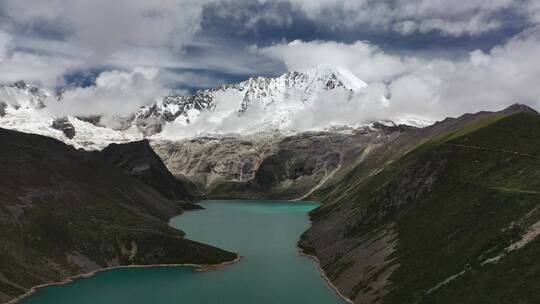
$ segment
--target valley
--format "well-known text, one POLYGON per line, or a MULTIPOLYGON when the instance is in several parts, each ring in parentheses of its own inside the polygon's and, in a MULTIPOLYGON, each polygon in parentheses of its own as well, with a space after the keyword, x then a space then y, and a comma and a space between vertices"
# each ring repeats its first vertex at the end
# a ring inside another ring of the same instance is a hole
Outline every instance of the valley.
POLYGON ((135 304, 152 302, 158 304, 175 302, 208 304, 213 303, 289 303, 306 301, 317 304, 343 303, 321 278, 319 272, 310 260, 299 255, 296 245, 299 236, 309 225, 307 213, 318 205, 308 202, 300 203, 280 201, 236 201, 202 201, 200 205, 206 209, 187 213, 171 219, 170 225, 183 230, 190 239, 236 252, 241 255, 241 259, 233 265, 207 271, 189 267, 129 268, 110 270, 99 273, 90 278, 80 279, 70 284, 45 288, 21 302, 27 304, 57 303, 58 299, 71 303, 117 303, 121 301, 128 301, 135 304), (207 292, 209 286, 212 286, 212 293, 207 292), (94 290, 101 290, 97 295, 94 290))
MULTIPOLYGON (((167 264, 219 264, 237 259, 236 248, 215 244, 232 252, 188 240, 183 232, 167 227, 166 219, 185 211, 201 209, 195 202, 202 199, 247 200, 313 200, 322 204, 310 213, 312 224, 299 241, 303 252, 317 258, 324 273, 339 292, 356 303, 404 303, 452 301, 451 292, 460 290, 459 300, 473 303, 487 296, 479 285, 473 294, 466 286, 476 286, 476 277, 489 275, 493 284, 507 284, 506 279, 495 280, 490 273, 509 267, 527 267, 528 258, 520 255, 536 248, 538 214, 537 155, 538 113, 527 106, 516 104, 497 112, 479 112, 446 119, 427 126, 422 120, 407 120, 408 124, 382 120, 347 126, 332 126, 312 131, 288 130, 286 125, 295 119, 292 113, 334 90, 349 94, 361 94, 364 86, 354 84, 344 71, 318 67, 305 73, 292 72, 277 78, 254 78, 242 83, 199 92, 189 97, 166 97, 153 106, 144 108, 131 117, 107 117, 116 127, 104 125, 104 117, 53 117, 47 111, 48 92, 21 82, 2 88, 6 101, 0 126, 52 137, 2 130, 3 144, 0 157, 7 166, 0 175, 4 184, 2 213, 4 234, 0 257, 3 268, 0 278, 0 296, 2 300, 11 299, 26 292, 33 286, 60 281, 64 278, 116 266, 167 264), (249 107, 263 105, 266 124, 249 126, 254 132, 227 133, 196 127, 205 116, 220 117, 234 113, 243 122, 250 122, 249 107), (243 96, 241 105, 223 109, 224 96, 234 91, 243 96), (173 131, 180 127, 210 131, 193 136, 173 131), (296 104, 291 109, 286 97, 294 92, 296 104)), ((504 292, 521 295, 529 286, 524 282, 503 288, 504 292)))
POLYGON ((540 303, 540 39, 540 1, 342 0, 183 0, 138 1, 126 0, 0 0, 0 304, 536 304, 540 303))
MULTIPOLYGON (((183 210, 201 209, 194 201, 201 199, 295 199, 320 201, 322 205, 310 212, 312 226, 302 235, 299 245, 305 253, 316 257, 329 280, 346 297, 357 303, 396 303, 450 299, 452 290, 467 291, 466 286, 476 286, 475 277, 482 277, 509 267, 528 267, 528 252, 536 248, 538 213, 537 157, 536 130, 540 125, 539 115, 528 107, 517 104, 498 112, 481 112, 448 119, 424 128, 402 125, 375 124, 350 130, 310 132, 291 135, 208 137, 175 141, 153 140, 111 145, 100 152, 76 150, 55 139, 3 130, 3 158, 14 168, 3 173, 5 183, 26 180, 24 184, 10 186, 5 189, 18 189, 17 193, 1 192, 14 203, 3 208, 6 220, 16 213, 22 214, 5 223, 17 234, 18 226, 49 231, 34 239, 4 238, 3 296, 8 299, 35 285, 106 267, 152 264, 217 264, 235 259, 236 254, 184 239, 184 233, 171 230, 162 224, 166 219, 183 210), (38 264, 44 263, 31 254, 46 254, 43 260, 56 262, 36 272, 34 266, 17 264, 21 256, 12 254, 29 243, 38 251, 24 253, 38 264), (30 164, 24 176, 19 169, 37 156, 49 158, 47 175, 41 178, 30 164), (96 204, 79 204, 99 196, 108 204, 107 214, 84 217, 96 204), (94 242, 100 242, 100 251, 85 251, 94 242), (40 141, 38 152, 28 143, 40 141), (62 247, 37 247, 50 245, 60 241, 62 247), (60 226, 59 218, 71 220, 60 226), (117 238, 104 237, 114 231, 117 238), (49 185, 63 185, 61 191, 49 185), (27 275, 21 276, 20 269, 26 269, 27 275), (73 176, 60 172, 79 172, 73 176), (57 206, 48 210, 38 206, 57 206)), ((214 228, 194 239, 242 254, 229 244, 242 245, 242 238, 223 242, 213 236, 214 228)), ((487 297, 479 285, 474 293, 460 294, 460 300, 478 301, 477 296, 487 297)), ((516 278, 522 285, 506 285, 503 291, 518 295, 528 285, 516 278)), ((160 273, 167 270, 141 269, 132 271, 160 273)), ((200 228, 192 231, 195 237, 204 231, 200 228)), ((491 284, 507 284, 505 278, 491 284)), ((262 206, 267 203, 256 201, 253 206, 262 206)), ((203 217, 208 211, 195 212, 203 217)), ((97 278, 110 276, 102 273, 97 278)))

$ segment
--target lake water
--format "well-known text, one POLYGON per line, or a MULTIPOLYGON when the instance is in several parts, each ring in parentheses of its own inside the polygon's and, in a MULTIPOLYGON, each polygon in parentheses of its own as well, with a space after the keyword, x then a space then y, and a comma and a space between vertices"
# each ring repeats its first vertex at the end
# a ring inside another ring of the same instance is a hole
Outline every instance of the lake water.
POLYGON ((343 303, 326 284, 312 261, 299 255, 296 244, 300 234, 310 226, 307 213, 318 205, 313 203, 273 201, 205 201, 200 204, 207 210, 188 212, 171 220, 170 224, 186 232, 187 238, 209 244, 238 253, 243 257, 239 262, 216 271, 198 272, 189 267, 143 268, 126 268, 102 272, 91 278, 81 279, 66 285, 47 287, 22 303, 29 304, 56 304, 60 303, 95 304, 140 304, 215 304, 282 304, 295 303, 324 304, 343 303))

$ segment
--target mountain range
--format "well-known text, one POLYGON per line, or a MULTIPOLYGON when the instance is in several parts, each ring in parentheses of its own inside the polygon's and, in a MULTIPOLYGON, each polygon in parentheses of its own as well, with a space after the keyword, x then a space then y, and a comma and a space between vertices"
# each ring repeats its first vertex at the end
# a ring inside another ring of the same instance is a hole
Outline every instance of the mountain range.
POLYGON ((370 121, 351 126, 329 126, 320 130, 300 131, 289 128, 300 110, 329 96, 353 100, 367 85, 341 69, 321 67, 305 72, 291 72, 277 78, 255 77, 241 83, 198 92, 190 96, 167 96, 127 117, 59 117, 47 111, 49 102, 63 102, 61 98, 22 82, 1 86, 0 126, 14 130, 0 129, 0 157, 5 169, 1 171, 0 210, 0 248, 0 300, 12 299, 36 285, 109 266, 166 263, 190 263, 215 264, 236 259, 235 254, 182 238, 184 234, 165 225, 167 219, 183 210, 197 208, 195 202, 198 198, 316 200, 322 205, 311 213, 312 226, 298 242, 303 252, 317 260, 330 281, 353 303, 540 303, 536 290, 540 272, 536 259, 540 251, 540 183, 540 114, 525 105, 515 104, 496 112, 469 113, 430 124, 418 119, 409 124, 387 121, 370 121), (199 134, 181 132, 222 119, 232 117, 253 132, 235 134, 209 128, 199 134))
MULTIPOLYGON (((49 106, 54 103, 67 103, 65 107, 70 107, 61 94, 53 94, 45 90, 21 81, 0 86, 0 127, 53 137, 74 146, 89 149, 100 149, 111 143, 121 143, 145 138, 164 140, 174 140, 205 135, 248 134, 259 134, 268 132, 289 133, 304 131, 293 125, 306 111, 327 99, 352 103, 358 96, 363 96, 367 84, 348 71, 339 67, 321 66, 310 70, 289 72, 279 77, 254 77, 239 83, 221 86, 214 89, 200 90, 192 95, 182 95, 156 96, 157 102, 134 110, 132 114, 122 116, 99 113, 81 116, 65 116, 49 106)), ((419 119, 407 119, 407 123, 422 126, 427 125, 427 121, 419 119)), ((349 127, 368 125, 371 121, 360 121, 349 127)), ((318 126, 317 129, 326 129, 336 126, 331 124, 318 126)), ((385 96, 380 96, 378 103, 384 106, 385 96)))

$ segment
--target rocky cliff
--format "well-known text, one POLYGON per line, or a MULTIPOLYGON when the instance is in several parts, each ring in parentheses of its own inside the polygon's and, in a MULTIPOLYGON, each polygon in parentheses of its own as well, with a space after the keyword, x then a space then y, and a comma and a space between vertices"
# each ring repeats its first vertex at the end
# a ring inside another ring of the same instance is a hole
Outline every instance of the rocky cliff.
POLYGON ((342 164, 349 164, 357 151, 370 150, 374 147, 387 142, 406 130, 415 128, 402 126, 389 127, 377 124, 364 127, 320 132, 309 132, 286 136, 282 135, 223 137, 205 137, 181 141, 152 141, 151 145, 174 175, 180 178, 187 178, 196 184, 206 198, 255 198, 306 199, 322 186, 341 168, 342 164))

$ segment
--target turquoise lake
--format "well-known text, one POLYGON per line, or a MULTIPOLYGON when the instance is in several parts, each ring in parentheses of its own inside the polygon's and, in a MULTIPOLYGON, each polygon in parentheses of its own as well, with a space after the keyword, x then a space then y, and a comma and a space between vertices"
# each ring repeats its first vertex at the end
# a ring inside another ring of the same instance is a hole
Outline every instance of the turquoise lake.
POLYGON ((29 304, 56 304, 60 303, 93 304, 144 304, 208 304, 212 303, 227 304, 281 304, 296 303, 323 304, 343 303, 324 281, 314 263, 310 259, 300 256, 296 244, 300 236, 309 226, 307 212, 317 207, 316 203, 273 201, 205 201, 200 204, 207 210, 188 212, 170 220, 171 225, 186 232, 187 238, 209 244, 238 253, 243 257, 239 262, 216 271, 199 272, 189 267, 142 268, 126 268, 101 272, 91 278, 81 279, 69 284, 44 288, 22 303, 29 304))

